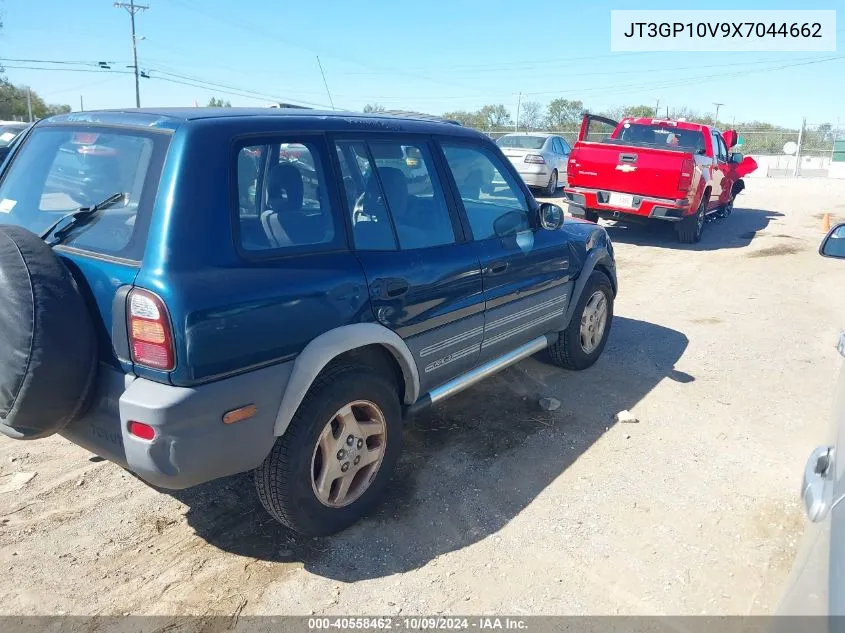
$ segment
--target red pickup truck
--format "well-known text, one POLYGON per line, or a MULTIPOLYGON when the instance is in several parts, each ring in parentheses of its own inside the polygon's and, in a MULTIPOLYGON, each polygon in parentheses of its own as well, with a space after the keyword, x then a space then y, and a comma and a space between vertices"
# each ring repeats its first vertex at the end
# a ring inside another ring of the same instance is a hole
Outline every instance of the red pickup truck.
POLYGON ((585 115, 578 140, 572 149, 567 168, 567 183, 564 192, 572 214, 596 222, 600 217, 622 220, 652 219, 673 222, 679 239, 683 243, 699 242, 706 219, 713 216, 726 217, 731 213, 735 196, 745 188, 742 177, 757 168, 754 160, 739 153, 729 153, 729 149, 736 145, 737 134, 733 131, 722 133, 710 126, 691 122, 646 118, 626 118, 619 122, 592 115, 585 115))

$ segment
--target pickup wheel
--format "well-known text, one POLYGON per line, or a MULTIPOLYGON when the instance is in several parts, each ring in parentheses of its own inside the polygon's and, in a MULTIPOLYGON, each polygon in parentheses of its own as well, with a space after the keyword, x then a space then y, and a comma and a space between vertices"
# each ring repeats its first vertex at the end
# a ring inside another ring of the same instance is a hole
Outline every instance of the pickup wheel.
POLYGON ((556 169, 552 171, 550 177, 549 182, 546 188, 545 192, 547 196, 554 196, 558 187, 558 173, 556 169))
POLYGON ((726 218, 730 216, 732 212, 734 204, 733 197, 728 202, 720 207, 717 216, 720 218, 726 218))
POLYGON ((613 305, 614 297, 611 283, 607 276, 600 271, 593 271, 590 276, 579 298, 569 324, 566 329, 558 333, 558 339, 548 348, 554 363, 563 368, 573 370, 583 370, 593 365, 602 353, 608 337, 613 317, 613 305))
POLYGON ((675 227, 678 239, 681 243, 691 244, 700 242, 705 222, 705 213, 707 196, 702 196, 702 200, 696 213, 683 219, 675 224, 675 227))
POLYGON ((402 415, 396 388, 382 376, 363 366, 343 365, 328 370, 315 381, 283 435, 278 437, 272 450, 254 476, 260 502, 271 516, 296 532, 308 536, 321 536, 336 533, 355 523, 375 507, 386 487, 401 450, 402 436, 402 415))

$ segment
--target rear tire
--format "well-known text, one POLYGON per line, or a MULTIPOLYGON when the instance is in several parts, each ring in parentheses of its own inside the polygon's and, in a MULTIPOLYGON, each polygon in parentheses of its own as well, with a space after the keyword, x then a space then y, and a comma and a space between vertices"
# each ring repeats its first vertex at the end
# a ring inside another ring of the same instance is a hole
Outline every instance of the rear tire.
POLYGON ((294 531, 307 536, 323 536, 338 532, 357 522, 377 505, 388 483, 401 450, 402 438, 402 415, 396 387, 383 376, 361 365, 343 365, 328 370, 315 381, 298 409, 285 433, 277 439, 271 453, 253 474, 260 502, 271 516, 294 531), (358 428, 362 429, 373 424, 382 424, 383 433, 372 447, 370 441, 377 436, 362 431, 359 438, 350 428, 358 428), (381 446, 380 462, 367 465, 367 454, 381 446), (333 470, 323 477, 325 494, 321 500, 320 474, 326 469, 344 466, 343 472, 333 470), (349 427, 340 414, 345 408, 353 414, 349 427), (351 481, 341 497, 340 491, 346 478, 351 481), (364 457, 360 470, 356 469, 356 457, 364 457), (349 435, 356 437, 349 445, 344 441, 349 435), (333 442, 331 449, 324 447, 333 442))
POLYGON ((544 192, 548 197, 554 196, 557 190, 558 186, 558 173, 556 169, 552 171, 550 177, 549 182, 544 192))
POLYGON ((675 228, 678 239, 681 243, 689 244, 698 243, 701 238, 705 221, 705 213, 708 197, 705 192, 696 213, 683 219, 675 224, 675 228))
POLYGON ((602 353, 611 329, 614 297, 611 282, 603 272, 594 270, 586 283, 566 329, 558 333, 558 339, 548 348, 553 361, 557 366, 571 370, 584 370, 593 365, 602 353), (596 303, 600 305, 603 300, 604 304, 603 318, 599 322, 589 319, 591 315, 595 316, 596 303), (596 331, 596 327, 601 327, 601 332, 596 331))

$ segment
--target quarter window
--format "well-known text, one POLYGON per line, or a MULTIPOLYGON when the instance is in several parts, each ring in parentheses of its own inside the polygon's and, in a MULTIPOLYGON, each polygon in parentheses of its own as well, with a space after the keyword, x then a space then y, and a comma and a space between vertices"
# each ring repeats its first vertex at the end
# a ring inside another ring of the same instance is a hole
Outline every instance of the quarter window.
POLYGON ((248 251, 262 251, 303 247, 327 248, 336 245, 339 238, 327 193, 326 185, 327 179, 318 148, 312 142, 277 142, 264 144, 254 144, 241 148, 237 156, 237 177, 241 246, 248 251))

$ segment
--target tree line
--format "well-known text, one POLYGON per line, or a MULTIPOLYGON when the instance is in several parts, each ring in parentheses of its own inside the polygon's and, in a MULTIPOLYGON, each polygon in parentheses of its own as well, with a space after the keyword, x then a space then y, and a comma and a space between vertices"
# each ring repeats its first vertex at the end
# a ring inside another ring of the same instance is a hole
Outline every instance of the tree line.
MULTIPOLYGON (((734 123, 716 120, 712 114, 701 113, 685 106, 664 108, 656 113, 656 106, 640 104, 616 107, 590 113, 616 120, 626 117, 657 117, 675 119, 684 119, 713 126, 721 130, 736 129, 744 141, 739 150, 747 154, 781 154, 785 143, 789 141, 796 142, 801 131, 802 154, 825 155, 832 151, 835 139, 845 140, 845 128, 836 130, 830 122, 800 131, 798 127, 780 126, 758 120, 734 123)), ((503 104, 488 104, 475 111, 459 110, 446 112, 441 115, 444 119, 456 121, 465 126, 483 131, 495 137, 508 132, 546 131, 559 133, 571 143, 575 142, 581 121, 587 109, 582 101, 557 98, 545 105, 537 101, 527 101, 520 104, 517 121, 516 114, 503 104)), ((384 111, 384 107, 378 104, 367 104, 363 112, 375 112, 384 111)))

